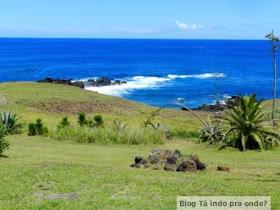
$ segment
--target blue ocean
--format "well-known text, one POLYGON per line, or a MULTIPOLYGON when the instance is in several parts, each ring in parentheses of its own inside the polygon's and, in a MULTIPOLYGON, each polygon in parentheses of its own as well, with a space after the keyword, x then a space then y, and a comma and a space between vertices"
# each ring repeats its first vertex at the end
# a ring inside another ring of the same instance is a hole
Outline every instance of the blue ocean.
POLYGON ((257 93, 258 97, 268 99, 272 98, 273 76, 273 60, 269 52, 271 46, 266 41, 248 40, 176 40, 122 39, 31 39, 1 38, 0 43, 0 82, 15 81, 35 81, 47 77, 78 80, 86 80, 92 78, 107 77, 113 80, 117 79, 127 81, 127 84, 113 86, 95 87, 86 87, 86 89, 106 94, 113 95, 157 106, 176 100, 184 100, 188 107, 196 107, 205 103, 210 104, 218 100, 223 100, 232 95, 257 93))

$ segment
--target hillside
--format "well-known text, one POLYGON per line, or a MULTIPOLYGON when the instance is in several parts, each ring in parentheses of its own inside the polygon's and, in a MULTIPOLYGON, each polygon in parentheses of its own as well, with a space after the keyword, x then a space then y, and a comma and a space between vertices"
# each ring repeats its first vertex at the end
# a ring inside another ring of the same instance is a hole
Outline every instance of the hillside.
MULTIPOLYGON (((115 97, 100 94, 69 86, 26 82, 0 83, 0 111, 11 110, 19 115, 25 125, 23 133, 18 135, 11 135, 5 138, 10 142, 10 149, 4 152, 5 156, 0 158, 0 189, 0 209, 162 209, 176 209, 176 196, 217 196, 221 195, 252 196, 272 196, 272 208, 280 208, 280 193, 277 187, 280 182, 280 153, 278 147, 272 150, 243 152, 230 148, 220 151, 216 145, 197 144, 197 138, 191 135, 191 131, 197 132, 201 125, 199 121, 188 112, 171 109, 165 109, 156 117, 155 122, 164 123, 174 134, 175 138, 160 145, 156 144, 138 145, 81 143, 72 141, 61 141, 55 140, 50 137, 34 136, 28 136, 26 131, 28 123, 39 117, 51 128, 55 128, 63 116, 68 116, 72 124, 77 123, 77 113, 84 110, 88 115, 103 114, 106 128, 113 123, 113 119, 128 122, 128 126, 140 129, 144 120, 157 108, 115 97), (200 160, 208 166, 206 170, 195 172, 170 172, 162 170, 138 169, 129 167, 136 156, 140 155, 146 157, 153 148, 172 149, 178 149, 185 155, 198 155, 200 160), (230 172, 216 170, 218 165, 230 166, 230 172)), ((205 119, 209 113, 198 112, 205 119)))
MULTIPOLYGON (((136 122, 142 122, 154 111, 158 108, 136 102, 116 97, 101 94, 75 87, 63 85, 43 83, 25 82, 13 82, 11 83, 0 83, 0 111, 9 110, 16 112, 22 117, 22 121, 25 123, 40 117, 48 123, 52 123, 59 120, 64 116, 67 116, 71 119, 76 119, 78 113, 82 111, 91 114, 101 114, 110 121, 117 120, 129 122, 130 124, 134 124, 136 122)), ((176 132, 180 133, 187 129, 188 130, 196 130, 200 127, 200 123, 191 113, 182 111, 175 109, 164 109, 156 119, 160 122, 165 124, 176 132)), ((206 116, 205 112, 199 115, 206 116)))

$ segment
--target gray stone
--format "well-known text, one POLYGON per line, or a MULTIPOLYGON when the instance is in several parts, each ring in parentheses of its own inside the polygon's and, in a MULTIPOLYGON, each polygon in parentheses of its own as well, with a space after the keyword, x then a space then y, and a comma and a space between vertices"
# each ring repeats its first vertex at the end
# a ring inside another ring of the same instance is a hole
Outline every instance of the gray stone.
POLYGON ((175 150, 173 154, 177 159, 182 157, 182 155, 180 151, 179 150, 175 150))
POLYGON ((183 162, 178 166, 176 171, 181 172, 185 172, 187 169, 187 162, 185 161, 183 162))
POLYGON ((160 170, 161 168, 160 164, 155 164, 152 169, 155 170, 160 170))
POLYGON ((149 159, 150 163, 154 164, 159 163, 160 159, 159 157, 152 155, 154 156, 149 157, 149 159))
POLYGON ((164 170, 169 171, 176 171, 176 165, 174 164, 165 163, 164 168, 164 170))
POLYGON ((197 171, 197 167, 195 162, 194 161, 190 159, 191 160, 187 160, 186 162, 187 164, 186 171, 191 171, 189 172, 196 171, 197 171))
POLYGON ((206 167, 204 163, 200 162, 200 161, 197 155, 195 155, 191 157, 191 161, 192 160, 196 163, 197 169, 198 170, 202 170, 206 169, 206 167))
POLYGON ((159 148, 156 148, 154 149, 150 152, 154 155, 160 155, 164 153, 164 151, 163 150, 159 148))
POLYGON ((169 156, 173 154, 172 150, 168 149, 166 151, 165 149, 165 154, 169 156))
POLYGON ((172 164, 176 164, 177 160, 177 159, 173 154, 171 157, 170 155, 167 159, 167 163, 172 164))
POLYGON ((136 156, 135 158, 135 162, 136 164, 141 162, 144 158, 141 156, 136 156))
POLYGON ((130 167, 139 168, 140 168, 140 163, 134 163, 130 165, 130 167))

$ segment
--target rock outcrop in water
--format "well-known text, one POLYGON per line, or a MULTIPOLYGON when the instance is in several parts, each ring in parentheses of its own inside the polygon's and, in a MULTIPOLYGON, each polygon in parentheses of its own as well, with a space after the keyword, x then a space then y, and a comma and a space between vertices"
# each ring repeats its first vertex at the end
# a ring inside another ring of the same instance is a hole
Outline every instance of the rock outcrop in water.
POLYGON ((42 83, 47 83, 60 84, 74 86, 81 88, 84 88, 85 86, 83 82, 79 81, 72 81, 72 79, 53 79, 48 77, 42 80, 38 80, 37 82, 42 83))
POLYGON ((217 102, 213 105, 210 105, 204 104, 198 107, 193 109, 193 110, 200 111, 205 111, 214 112, 223 111, 227 109, 230 109, 234 107, 239 105, 240 101, 240 97, 238 96, 232 96, 232 97, 226 100, 225 103, 217 102))
POLYGON ((55 79, 47 77, 46 79, 36 81, 42 83, 47 83, 60 84, 74 86, 81 88, 85 88, 86 86, 90 86, 99 87, 104 86, 117 85, 126 84, 126 82, 125 81, 115 80, 117 81, 112 81, 106 77, 103 77, 99 79, 95 80, 91 79, 84 82, 82 81, 74 81, 71 79, 55 79))
POLYGON ((87 86, 91 86, 98 87, 103 86, 116 85, 127 84, 125 83, 127 82, 118 80, 112 81, 106 77, 102 77, 102 78, 95 80, 91 79, 83 83, 87 86))

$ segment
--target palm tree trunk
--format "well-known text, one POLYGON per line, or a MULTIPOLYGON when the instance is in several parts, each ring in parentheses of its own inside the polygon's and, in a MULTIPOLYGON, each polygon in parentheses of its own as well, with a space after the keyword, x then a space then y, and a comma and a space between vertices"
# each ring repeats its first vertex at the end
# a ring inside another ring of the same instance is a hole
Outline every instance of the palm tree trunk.
POLYGON ((274 62, 274 79, 273 94, 273 105, 272 118, 272 122, 275 127, 276 125, 275 119, 276 115, 276 97, 277 81, 277 70, 276 55, 276 46, 274 42, 273 46, 273 50, 274 62))

